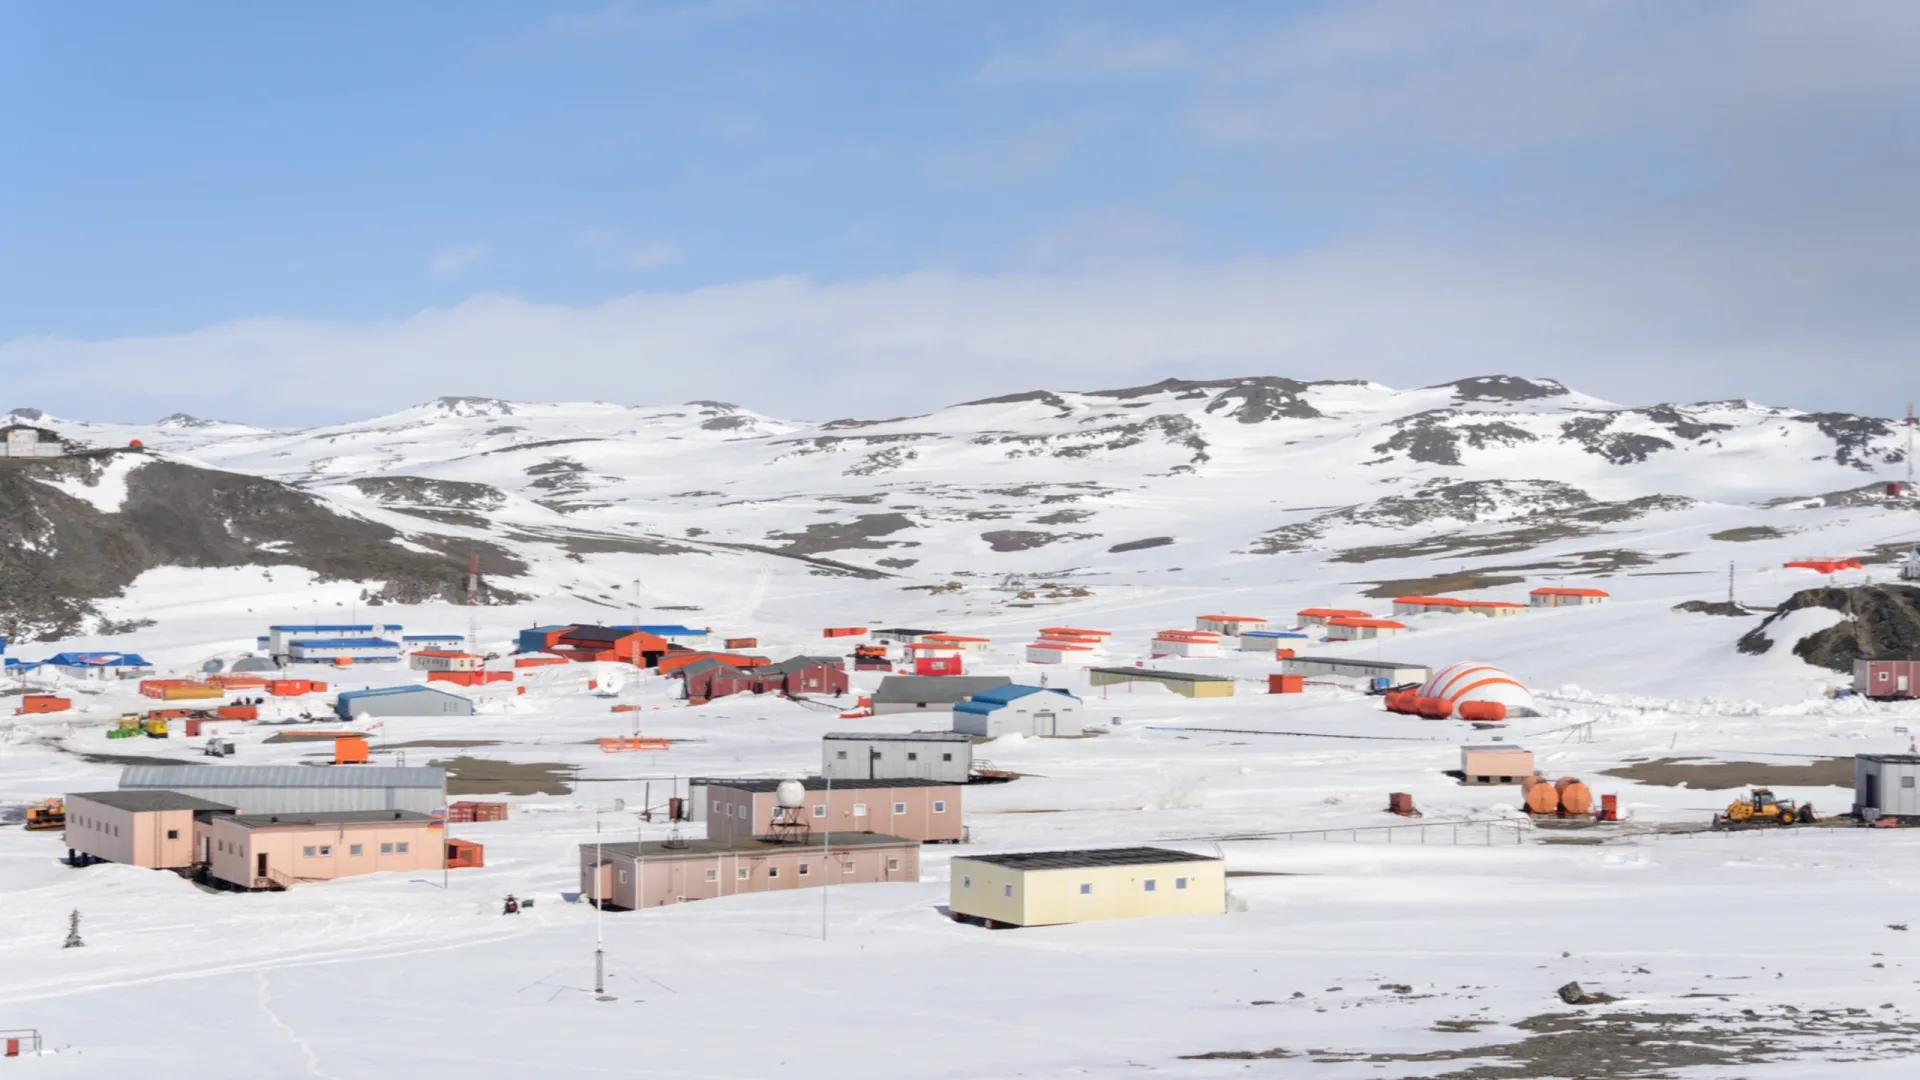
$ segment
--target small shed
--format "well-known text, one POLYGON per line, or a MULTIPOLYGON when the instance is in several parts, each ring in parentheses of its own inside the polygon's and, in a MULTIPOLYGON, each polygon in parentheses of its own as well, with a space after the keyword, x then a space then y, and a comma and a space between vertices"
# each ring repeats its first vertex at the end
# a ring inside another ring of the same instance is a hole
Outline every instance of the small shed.
POLYGON ((1539 607, 1584 606, 1605 603, 1609 598, 1609 594, 1601 589, 1583 588, 1542 587, 1531 590, 1529 600, 1530 606, 1539 607))
POLYGON ((1398 636, 1408 631, 1405 624, 1392 620, 1365 618, 1333 618, 1325 623, 1328 642, 1339 641, 1368 640, 1378 638, 1398 636))
POLYGON ((1241 632, 1238 639, 1240 651, 1273 652, 1281 648, 1290 648, 1304 645, 1311 640, 1308 634, 1295 631, 1250 630, 1241 632))
POLYGON ((823 737, 823 776, 839 781, 853 779, 923 779, 965 784, 971 774, 973 741, 970 735, 957 731, 936 732, 876 733, 830 732, 823 737))
POLYGON ((1876 699, 1900 699, 1920 696, 1920 657, 1909 656, 1904 658, 1854 659, 1852 690, 1863 696, 1876 699))
POLYGON ((1200 616, 1195 619, 1194 630, 1236 637, 1248 631, 1265 629, 1268 621, 1263 617, 1214 614, 1200 616))
POLYGON ((1463 783, 1470 785, 1521 784, 1534 774, 1534 758, 1532 752, 1520 747, 1501 744, 1462 745, 1461 754, 1463 783))
POLYGON ((976 694, 1012 682, 1007 676, 922 676, 892 675, 883 679, 871 697, 875 715, 930 711, 947 711, 976 694))
POLYGON ((1386 679, 1389 685, 1396 686, 1423 683, 1431 677, 1432 672, 1428 666, 1408 663, 1343 657, 1306 656, 1287 658, 1281 661, 1282 672, 1310 677, 1336 677, 1366 679, 1386 679))
POLYGON ((1920 824, 1920 754, 1863 754, 1856 756, 1854 810, 1870 823, 1888 816, 1907 824, 1920 824))

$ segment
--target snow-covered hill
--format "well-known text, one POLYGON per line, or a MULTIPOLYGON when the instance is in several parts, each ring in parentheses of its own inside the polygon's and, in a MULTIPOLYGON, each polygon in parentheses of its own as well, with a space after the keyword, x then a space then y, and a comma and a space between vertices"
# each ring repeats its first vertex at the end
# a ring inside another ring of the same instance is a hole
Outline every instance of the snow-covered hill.
POLYGON ((1885 483, 1905 476, 1905 435, 1894 421, 1727 401, 1625 409, 1542 379, 1494 376, 1405 391, 1365 382, 1303 382, 1270 376, 1075 393, 1038 391, 952 406, 921 417, 798 424, 711 400, 671 408, 447 398, 366 421, 289 432, 175 415, 151 425, 105 425, 16 409, 14 416, 98 447, 142 440, 152 458, 294 485, 336 513, 393 528, 398 543, 461 562, 475 550, 504 591, 628 605, 613 593, 635 578, 724 580, 766 574, 849 576, 913 587, 956 581, 976 590, 1015 575, 1099 591, 1103 586, 1324 580, 1370 594, 1651 572, 1705 572, 1732 559, 1771 564, 1808 552, 1868 553, 1909 533, 1909 503, 1885 497, 1885 483))

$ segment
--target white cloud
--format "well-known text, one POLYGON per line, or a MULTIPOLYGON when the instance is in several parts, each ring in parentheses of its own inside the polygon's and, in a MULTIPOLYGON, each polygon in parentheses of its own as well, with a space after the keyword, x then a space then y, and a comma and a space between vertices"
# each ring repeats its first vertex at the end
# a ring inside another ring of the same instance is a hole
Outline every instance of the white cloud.
POLYGON ((486 242, 475 242, 446 247, 435 253, 429 261, 428 268, 430 275, 436 278, 449 279, 458 277, 470 267, 484 259, 490 252, 491 244, 486 242))
POLYGON ((675 264, 681 261, 683 254, 676 245, 669 243, 655 243, 640 247, 631 253, 628 260, 632 268, 644 270, 655 269, 675 264))

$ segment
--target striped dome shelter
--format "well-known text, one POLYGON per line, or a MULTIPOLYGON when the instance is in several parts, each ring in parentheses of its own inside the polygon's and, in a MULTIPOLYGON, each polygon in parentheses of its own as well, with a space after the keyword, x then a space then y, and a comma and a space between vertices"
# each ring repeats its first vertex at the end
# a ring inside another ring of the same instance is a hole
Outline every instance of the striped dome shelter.
POLYGON ((1502 669, 1484 663, 1464 661, 1437 670, 1418 692, 1419 696, 1443 698, 1453 703, 1456 710, 1464 702, 1496 702, 1504 705, 1509 716, 1539 716, 1534 700, 1527 688, 1502 669))

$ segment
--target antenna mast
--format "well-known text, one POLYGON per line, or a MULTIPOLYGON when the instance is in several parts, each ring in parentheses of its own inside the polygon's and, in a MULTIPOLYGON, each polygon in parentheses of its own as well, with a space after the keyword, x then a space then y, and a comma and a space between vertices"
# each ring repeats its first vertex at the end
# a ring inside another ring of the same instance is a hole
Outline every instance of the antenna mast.
POLYGON ((468 652, 479 655, 478 629, 478 592, 479 560, 477 552, 470 553, 469 572, 467 587, 467 601, 469 608, 469 621, 468 652))
POLYGON ((1914 466, 1915 428, 1920 422, 1916 417, 1914 406, 1910 401, 1905 421, 1907 437, 1906 460, 1906 485, 1902 493, 1912 498, 1914 492, 1915 470, 1914 466))

